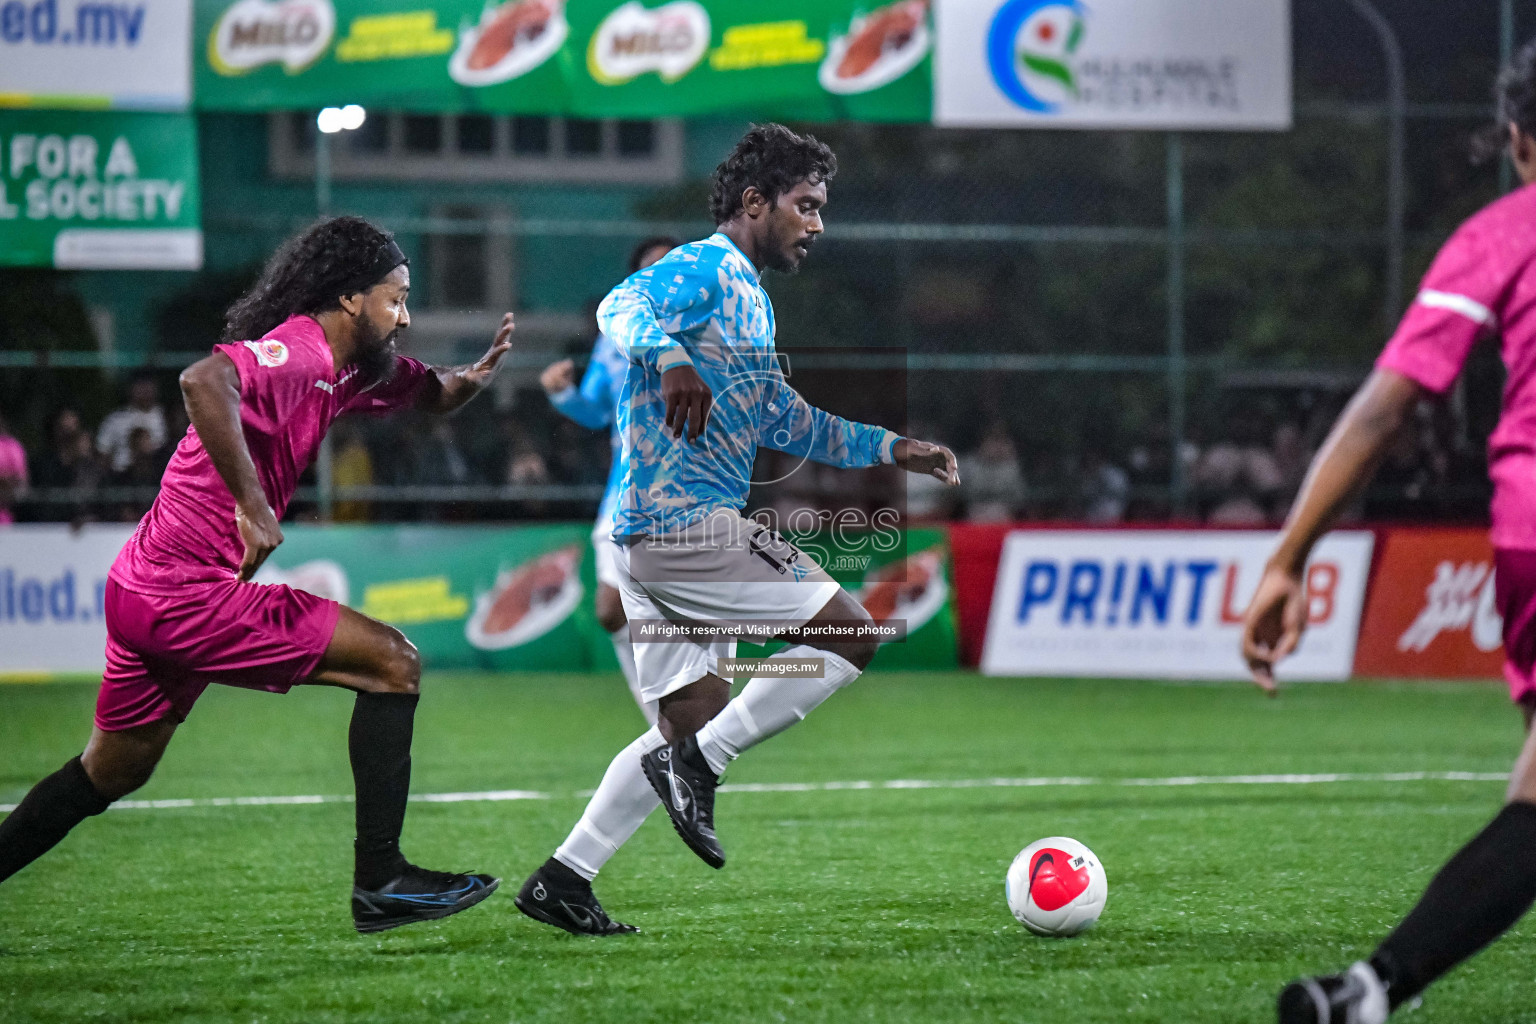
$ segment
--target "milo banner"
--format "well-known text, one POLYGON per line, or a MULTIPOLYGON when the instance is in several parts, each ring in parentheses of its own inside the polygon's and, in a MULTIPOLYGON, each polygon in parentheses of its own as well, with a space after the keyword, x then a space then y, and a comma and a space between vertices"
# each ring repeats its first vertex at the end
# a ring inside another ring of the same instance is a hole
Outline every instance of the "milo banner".
POLYGON ((648 118, 748 109, 804 119, 928 120, 931 113, 931 0, 902 0, 872 7, 866 0, 783 0, 751 4, 735 0, 414 0, 197 0, 194 32, 196 96, 200 108, 239 110, 315 107, 346 103, 414 110, 463 110, 648 118))
POLYGON ((196 126, 190 114, 90 112, 51 110, 0 110, 0 264, 80 269, 199 269, 202 259, 196 126))
MULTIPOLYGON (((617 671, 611 645, 593 614, 594 572, 589 522, 518 527, 434 526, 285 526, 285 540, 256 576, 259 583, 283 583, 342 603, 402 629, 419 648, 427 667, 512 671, 617 671)), ((108 569, 133 527, 95 526, 76 531, 64 526, 24 525, 0 529, 0 677, 100 672, 104 664, 103 594, 108 569)), ((888 644, 876 657, 876 669, 953 667, 956 661, 947 548, 940 530, 913 530, 899 555, 876 556, 838 576, 878 621, 903 620, 909 633, 905 642, 888 644)))

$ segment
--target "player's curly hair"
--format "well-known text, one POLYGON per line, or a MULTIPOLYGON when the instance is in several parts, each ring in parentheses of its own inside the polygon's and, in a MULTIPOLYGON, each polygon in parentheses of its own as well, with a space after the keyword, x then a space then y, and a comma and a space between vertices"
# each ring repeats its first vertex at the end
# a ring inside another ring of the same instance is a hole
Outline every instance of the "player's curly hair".
POLYGON ((1512 122, 1528 135, 1536 136, 1536 39, 1519 49, 1509 64, 1499 74, 1494 89, 1495 110, 1494 121, 1483 129, 1474 137, 1472 150, 1474 161, 1481 163, 1498 157, 1509 144, 1509 126, 1512 122))
POLYGON ((737 144, 731 153, 714 171, 709 206, 715 224, 723 224, 732 219, 742 208, 742 195, 747 186, 755 186, 771 204, 802 181, 818 182, 831 181, 837 170, 836 157, 828 146, 809 134, 801 135, 780 124, 771 123, 752 126, 737 144))
POLYGON ((230 342, 261 338, 289 317, 340 308, 340 297, 370 288, 400 263, 378 270, 396 254, 392 236, 359 217, 341 216, 318 222, 287 241, 273 254, 253 287, 227 310, 221 341, 230 342))

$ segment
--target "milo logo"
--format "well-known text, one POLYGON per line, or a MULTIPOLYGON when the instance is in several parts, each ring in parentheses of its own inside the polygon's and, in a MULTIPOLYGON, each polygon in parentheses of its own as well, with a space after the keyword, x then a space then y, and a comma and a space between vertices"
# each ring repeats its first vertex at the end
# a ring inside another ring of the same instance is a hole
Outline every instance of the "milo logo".
POLYGON ((316 61, 325 51, 334 36, 336 17, 331 0, 239 0, 220 17, 208 39, 209 62, 220 75, 239 76, 265 64, 280 63, 290 75, 301 71, 316 61))
POLYGON ((711 25, 707 10, 694 0, 676 0, 654 9, 647 9, 637 0, 632 0, 608 14, 591 38, 588 54, 588 69, 595 81, 607 85, 621 84, 647 72, 656 72, 665 82, 675 81, 693 69, 703 57, 710 43, 711 25))

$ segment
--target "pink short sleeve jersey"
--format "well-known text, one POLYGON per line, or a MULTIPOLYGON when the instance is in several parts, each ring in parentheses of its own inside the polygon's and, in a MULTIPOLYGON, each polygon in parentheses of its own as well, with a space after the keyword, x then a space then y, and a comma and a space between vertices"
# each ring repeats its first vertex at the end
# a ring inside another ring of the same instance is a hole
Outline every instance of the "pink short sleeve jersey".
POLYGON ((1460 372, 1474 343, 1484 335, 1498 334, 1507 375, 1500 419, 1489 440, 1489 462, 1494 491, 1491 511, 1493 544, 1501 548, 1536 549, 1536 186, 1526 186, 1494 202, 1466 221, 1440 249, 1405 317, 1375 365, 1399 373, 1435 393, 1445 393, 1460 372))
MULTIPOLYGON (((319 324, 308 316, 291 317, 259 340, 214 346, 234 362, 240 378, 240 416, 245 439, 265 496, 276 515, 281 519, 303 473, 316 456, 325 433, 338 415, 350 411, 382 413, 411 404, 431 369, 415 359, 400 358, 389 382, 371 385, 359 377, 357 366, 345 366, 339 375, 334 370, 333 355, 319 324)), ((244 555, 244 544, 235 525, 235 502, 193 428, 189 428, 166 468, 158 496, 109 573, 124 588, 150 594, 172 593, 184 583, 233 578, 244 555)))
MULTIPOLYGON (((7 481, 24 486, 28 483, 27 463, 24 448, 18 440, 11 436, 0 434, 0 481, 7 481)), ((14 521, 14 516, 9 507, 0 504, 0 524, 8 524, 14 521)))

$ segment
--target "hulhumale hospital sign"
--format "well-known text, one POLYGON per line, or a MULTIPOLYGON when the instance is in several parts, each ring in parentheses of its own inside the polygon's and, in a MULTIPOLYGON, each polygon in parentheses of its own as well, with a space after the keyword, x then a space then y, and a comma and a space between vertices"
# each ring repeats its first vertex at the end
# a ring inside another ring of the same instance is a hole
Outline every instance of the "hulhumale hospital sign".
POLYGON ((965 126, 1092 128, 1285 129, 1291 124, 1290 25, 1288 0, 939 0, 933 110, 935 124, 965 126))

